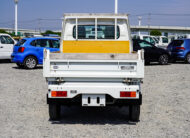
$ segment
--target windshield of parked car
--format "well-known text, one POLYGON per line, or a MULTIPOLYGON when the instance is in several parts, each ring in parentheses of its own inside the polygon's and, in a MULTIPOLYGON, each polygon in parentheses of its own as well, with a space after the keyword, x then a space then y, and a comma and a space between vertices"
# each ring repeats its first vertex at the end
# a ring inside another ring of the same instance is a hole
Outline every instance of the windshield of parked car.
POLYGON ((26 41, 26 39, 22 39, 19 41, 18 42, 16 45, 17 46, 22 46, 26 41))
POLYGON ((145 41, 139 41, 139 45, 141 48, 152 47, 153 47, 151 44, 145 41))
POLYGON ((143 40, 150 42, 150 38, 147 36, 143 36, 143 40))
POLYGON ((157 39, 153 37, 154 41, 158 44, 159 43, 158 39, 157 39))
POLYGON ((164 43, 168 43, 168 38, 164 37, 162 39, 163 44, 164 43))
POLYGON ((150 37, 150 43, 154 44, 155 46, 155 40, 154 39, 150 37))

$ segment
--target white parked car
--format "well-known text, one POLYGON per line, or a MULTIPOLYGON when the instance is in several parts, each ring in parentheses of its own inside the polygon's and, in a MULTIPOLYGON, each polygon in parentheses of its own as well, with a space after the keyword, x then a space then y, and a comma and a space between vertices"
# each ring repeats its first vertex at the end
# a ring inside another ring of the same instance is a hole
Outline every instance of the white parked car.
POLYGON ((6 34, 0 34, 0 59, 11 59, 11 55, 13 51, 13 47, 15 43, 16 45, 16 42, 10 35, 6 34))
POLYGON ((169 43, 169 41, 168 37, 164 36, 159 36, 155 37, 157 38, 159 42, 159 46, 163 47, 167 47, 169 43))
POLYGON ((137 39, 144 40, 156 46, 157 46, 157 42, 155 38, 152 37, 154 36, 146 35, 133 35, 133 37, 132 35, 133 39, 137 39))

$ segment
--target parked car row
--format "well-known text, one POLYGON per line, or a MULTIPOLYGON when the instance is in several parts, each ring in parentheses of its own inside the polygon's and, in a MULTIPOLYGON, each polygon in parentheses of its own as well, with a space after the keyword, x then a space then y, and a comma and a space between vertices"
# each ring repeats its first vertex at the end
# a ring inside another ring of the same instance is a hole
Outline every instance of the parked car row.
POLYGON ((158 47, 167 47, 170 41, 169 40, 166 36, 158 36, 144 35, 133 35, 132 38, 135 39, 139 39, 144 40, 158 47))
MULTIPOLYGON (((56 52, 59 51, 59 39, 55 38, 46 37, 42 37, 24 38, 17 42, 9 35, 7 34, 0 34, 0 59, 11 59, 12 62, 16 63, 19 68, 33 69, 34 68, 39 64, 43 64, 43 52, 44 48, 49 49, 51 53, 52 52, 56 52)), ((143 40, 136 38, 138 39, 133 39, 133 50, 136 51, 141 50, 139 49, 144 49, 145 53, 144 55, 145 57, 145 62, 146 64, 150 64, 150 62, 157 62, 162 65, 166 65, 167 64, 171 61, 171 62, 175 62, 179 60, 182 60, 186 62, 186 63, 190 63, 190 39, 184 39, 174 40, 168 45, 167 49, 160 48, 153 44, 153 43, 143 40)))
MULTIPOLYGON (((150 64, 148 63, 157 61, 161 64, 168 64, 169 61, 174 62, 180 60, 187 62, 185 63, 190 63, 190 39, 187 37, 175 39, 168 38, 164 36, 159 36, 159 37, 147 35, 140 34, 142 35, 132 35, 132 36, 134 43, 134 51, 136 51, 140 49, 144 49, 145 53, 145 60, 146 64, 150 64)), ((187 34, 186 36, 188 36, 187 34)))
POLYGON ((185 62, 190 64, 190 39, 186 39, 174 40, 167 46, 167 49, 165 49, 157 47, 151 43, 148 42, 144 40, 137 39, 133 39, 133 50, 136 51, 141 50, 139 49, 144 49, 145 53, 144 55, 145 57, 145 63, 148 64, 151 62, 158 62, 162 65, 164 65, 168 64, 169 61, 174 62, 181 60, 179 61, 185 61, 185 62))
POLYGON ((164 65, 168 64, 170 56, 168 51, 164 49, 154 46, 153 44, 148 42, 144 40, 137 39, 133 39, 133 50, 136 51, 141 50, 139 49, 144 49, 144 52, 145 64, 150 64, 150 62, 158 62, 162 65, 164 65))

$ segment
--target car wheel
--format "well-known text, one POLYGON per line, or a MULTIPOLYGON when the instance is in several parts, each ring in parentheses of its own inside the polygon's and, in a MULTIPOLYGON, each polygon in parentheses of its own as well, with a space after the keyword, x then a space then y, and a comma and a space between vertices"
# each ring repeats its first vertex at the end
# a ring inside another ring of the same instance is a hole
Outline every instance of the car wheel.
POLYGON ((188 55, 187 53, 186 59, 186 63, 190 64, 190 52, 188 55))
POLYGON ((37 59, 36 58, 32 56, 28 56, 24 61, 24 67, 28 69, 34 69, 37 65, 37 59))
POLYGON ((23 68, 25 66, 23 64, 17 63, 16 64, 19 68, 23 68))
POLYGON ((53 104, 49 104, 49 114, 50 120, 55 120, 59 118, 60 117, 61 107, 60 105, 53 104))
POLYGON ((159 63, 162 65, 167 65, 169 60, 169 58, 167 54, 162 54, 164 55, 161 55, 159 59, 159 63))
POLYGON ((135 122, 139 121, 140 113, 140 105, 133 105, 129 106, 129 113, 130 119, 131 121, 135 121, 135 122))

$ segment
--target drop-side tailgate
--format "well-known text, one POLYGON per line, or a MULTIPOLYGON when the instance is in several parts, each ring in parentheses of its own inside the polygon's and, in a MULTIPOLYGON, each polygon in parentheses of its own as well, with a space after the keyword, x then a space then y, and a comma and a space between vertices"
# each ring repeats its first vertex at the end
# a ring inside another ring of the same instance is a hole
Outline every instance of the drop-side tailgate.
POLYGON ((78 58, 72 58, 72 56, 62 56, 61 59, 59 53, 55 53, 54 52, 52 56, 49 56, 49 53, 45 53, 48 54, 44 56, 44 70, 43 68, 44 73, 44 77, 50 77, 81 78, 144 78, 144 60, 140 59, 137 53, 136 54, 136 58, 133 54, 133 58, 132 56, 128 59, 123 58, 123 56, 119 55, 111 55, 112 59, 108 59, 106 56, 103 58, 98 57, 93 59, 92 57, 88 57, 88 59, 85 59, 80 56, 74 55, 78 58))

